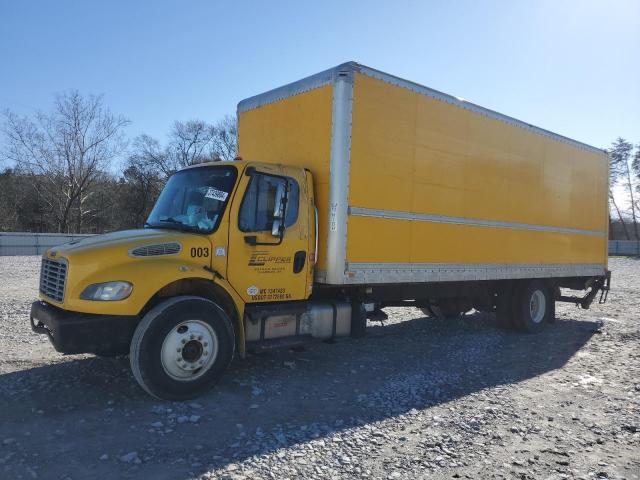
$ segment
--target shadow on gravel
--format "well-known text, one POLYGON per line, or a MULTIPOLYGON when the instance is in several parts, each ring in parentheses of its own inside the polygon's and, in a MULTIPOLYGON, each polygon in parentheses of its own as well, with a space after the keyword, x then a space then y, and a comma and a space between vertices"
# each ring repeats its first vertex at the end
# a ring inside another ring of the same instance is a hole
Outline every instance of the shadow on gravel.
MULTIPOLYGON (((598 323, 561 319, 539 335, 522 335, 497 329, 490 315, 474 314, 456 322, 419 318, 385 326, 369 326, 367 338, 358 340, 346 339, 332 344, 314 343, 299 351, 286 350, 263 353, 234 363, 219 385, 195 404, 159 402, 143 394, 128 371, 128 359, 82 358, 0 375, 0 438, 15 437, 47 464, 47 476, 95 477, 98 471, 103 478, 154 475, 158 478, 190 478, 208 470, 313 439, 326 437, 338 431, 388 419, 416 409, 424 409, 492 387, 519 382, 562 367, 597 332, 598 323), (135 450, 143 463, 125 464, 117 457, 135 450), (179 416, 200 415, 197 421, 180 423, 179 416), (110 455, 109 461, 98 460, 104 452, 110 455), (162 422, 161 428, 151 426, 155 422, 162 422)), ((14 473, 10 466, 0 464, 0 472, 14 473)))

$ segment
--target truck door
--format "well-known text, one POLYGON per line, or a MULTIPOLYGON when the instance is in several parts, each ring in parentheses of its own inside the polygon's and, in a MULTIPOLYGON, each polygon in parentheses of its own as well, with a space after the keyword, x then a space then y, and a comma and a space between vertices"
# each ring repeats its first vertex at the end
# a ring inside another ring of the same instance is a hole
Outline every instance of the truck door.
POLYGON ((309 253, 314 249, 312 238, 313 222, 310 212, 310 199, 305 171, 301 168, 272 165, 262 165, 256 168, 248 166, 240 180, 240 184, 230 212, 230 219, 227 276, 231 284, 245 302, 268 302, 306 299, 310 293, 309 279, 310 269, 309 253))

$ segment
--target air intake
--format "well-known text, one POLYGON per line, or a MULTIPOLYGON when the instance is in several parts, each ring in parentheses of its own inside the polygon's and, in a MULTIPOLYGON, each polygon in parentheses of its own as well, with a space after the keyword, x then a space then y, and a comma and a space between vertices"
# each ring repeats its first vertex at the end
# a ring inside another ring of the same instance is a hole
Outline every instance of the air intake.
POLYGON ((163 256, 170 255, 174 255, 179 253, 182 248, 180 243, 176 242, 170 242, 168 243, 154 244, 137 247, 133 249, 129 252, 131 256, 138 257, 163 256))

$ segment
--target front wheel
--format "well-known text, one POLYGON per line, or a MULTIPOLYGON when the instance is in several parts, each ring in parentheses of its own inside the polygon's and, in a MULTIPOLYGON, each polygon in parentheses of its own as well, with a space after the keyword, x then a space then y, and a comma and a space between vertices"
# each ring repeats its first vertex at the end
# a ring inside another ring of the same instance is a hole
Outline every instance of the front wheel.
POLYGON ((213 302, 205 298, 189 296, 181 296, 172 298, 156 306, 145 315, 135 331, 130 348, 130 361, 133 374, 139 385, 148 393, 157 398, 167 400, 185 400, 194 398, 205 392, 219 379, 233 358, 235 344, 232 324, 225 312, 213 302))

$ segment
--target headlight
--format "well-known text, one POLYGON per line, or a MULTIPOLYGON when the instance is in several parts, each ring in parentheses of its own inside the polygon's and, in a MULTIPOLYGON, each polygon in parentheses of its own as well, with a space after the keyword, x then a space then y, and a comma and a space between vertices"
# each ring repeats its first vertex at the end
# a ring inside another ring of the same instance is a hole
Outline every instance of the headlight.
POLYGON ((84 300, 107 301, 116 301, 125 299, 129 297, 133 289, 132 284, 122 281, 112 281, 114 282, 109 282, 90 285, 81 293, 80 298, 84 300))

